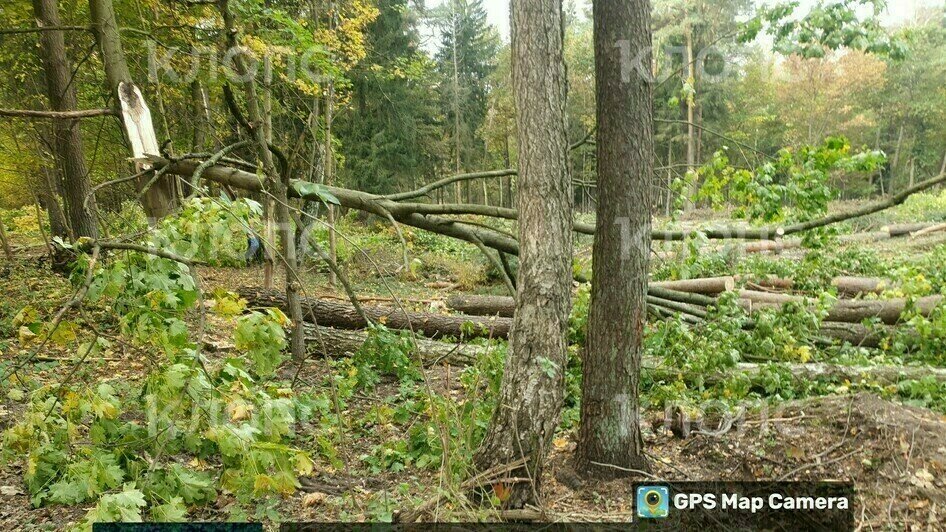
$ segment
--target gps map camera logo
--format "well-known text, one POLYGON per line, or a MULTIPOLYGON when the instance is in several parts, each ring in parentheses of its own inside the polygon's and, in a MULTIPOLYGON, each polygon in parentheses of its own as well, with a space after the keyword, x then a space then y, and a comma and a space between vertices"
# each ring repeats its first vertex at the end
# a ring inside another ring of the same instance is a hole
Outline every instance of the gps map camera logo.
POLYGON ((641 486, 637 488, 636 505, 638 517, 647 519, 667 517, 669 510, 669 491, 667 487, 663 486, 641 486))

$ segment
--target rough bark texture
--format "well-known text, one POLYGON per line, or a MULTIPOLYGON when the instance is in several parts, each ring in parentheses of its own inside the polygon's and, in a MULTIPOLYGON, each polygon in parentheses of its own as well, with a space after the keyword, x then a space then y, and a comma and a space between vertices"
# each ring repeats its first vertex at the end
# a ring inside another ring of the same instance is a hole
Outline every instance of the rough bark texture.
MULTIPOLYGON (((90 191, 89 174, 84 155, 80 132, 77 120, 55 120, 54 132, 57 168, 62 177, 63 198, 66 205, 66 213, 75 237, 88 236, 96 239, 98 235, 94 198, 90 198, 87 210, 84 202, 90 191)), ((46 31, 41 33, 40 40, 48 95, 51 109, 57 112, 75 111, 77 106, 75 84, 71 83, 72 68, 66 56, 63 31, 46 31)), ((34 13, 38 24, 45 27, 61 25, 57 0, 33 0, 34 13)))
POLYGON ((510 509, 537 502, 545 458, 560 417, 564 393, 564 370, 567 357, 566 334, 571 301, 573 243, 572 232, 572 195, 568 166, 568 143, 566 135, 566 74, 563 54, 564 26, 561 0, 519 0, 511 4, 511 40, 514 92, 516 97, 520 173, 518 196, 520 250, 516 313, 498 401, 484 441, 473 458, 480 471, 526 458, 525 468, 510 473, 510 477, 531 478, 532 482, 515 482, 503 504, 510 509))
MULTIPOLYGON (((508 337, 512 323, 511 319, 495 317, 451 316, 439 314, 416 312, 405 312, 395 307, 377 307, 361 306, 368 319, 376 323, 381 323, 392 329, 412 330, 429 337, 481 337, 504 338, 508 337)), ((319 325, 348 329, 362 329, 369 326, 352 305, 335 301, 311 298, 300 298, 304 320, 311 322, 314 317, 319 325)), ((239 294, 248 301, 251 306, 262 307, 275 307, 288 310, 287 299, 281 292, 252 288, 240 288, 239 294)))
POLYGON ((465 314, 483 316, 496 315, 506 317, 513 317, 515 309, 515 298, 504 296, 476 296, 459 295, 449 297, 446 303, 448 308, 465 314))
MULTIPOLYGON (((118 101, 119 87, 121 83, 133 83, 122 46, 112 0, 89 0, 93 32, 101 54, 109 89, 112 93, 114 101, 118 101)), ((171 175, 165 175, 157 179, 142 197, 142 205, 148 218, 153 221, 163 218, 178 208, 175 177, 171 175)), ((152 176, 144 175, 138 181, 139 190, 150 181, 152 176)))
POLYGON ((651 43, 650 4, 648 0, 597 0, 593 6, 597 108, 598 211, 593 254, 594 272, 589 313, 587 344, 583 359, 583 378, 577 464, 580 473, 600 478, 612 478, 629 474, 617 468, 647 469, 639 425, 639 382, 650 251, 652 194, 649 180, 653 171, 652 88, 639 71, 629 67, 634 58, 641 57, 642 69, 648 69, 651 43))
MULTIPOLYGON (((852 323, 857 323, 870 318, 879 318, 883 323, 891 325, 896 324, 901 321, 902 315, 907 308, 907 299, 893 299, 889 300, 874 300, 840 301, 828 311, 828 315, 823 320, 852 323)), ((943 296, 928 296, 916 300, 914 310, 925 316, 929 316, 933 312, 934 308, 943 303, 943 296)))

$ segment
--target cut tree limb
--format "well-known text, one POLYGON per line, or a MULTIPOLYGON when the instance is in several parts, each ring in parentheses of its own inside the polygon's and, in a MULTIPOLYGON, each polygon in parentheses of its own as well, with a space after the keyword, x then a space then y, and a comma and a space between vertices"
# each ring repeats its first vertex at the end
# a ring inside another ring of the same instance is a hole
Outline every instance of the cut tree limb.
MULTIPOLYGON (((364 315, 373 322, 382 324, 391 329, 411 330, 432 338, 447 337, 465 338, 478 337, 507 338, 511 325, 511 319, 498 317, 451 316, 439 314, 416 312, 406 312, 397 308, 363 306, 364 315)), ((363 329, 368 325, 364 318, 356 312, 353 306, 336 301, 312 298, 301 298, 303 309, 304 319, 311 322, 313 318, 321 325, 345 329, 363 329)), ((279 292, 248 287, 239 289, 240 296, 247 300, 251 306, 287 309, 286 296, 279 292)))

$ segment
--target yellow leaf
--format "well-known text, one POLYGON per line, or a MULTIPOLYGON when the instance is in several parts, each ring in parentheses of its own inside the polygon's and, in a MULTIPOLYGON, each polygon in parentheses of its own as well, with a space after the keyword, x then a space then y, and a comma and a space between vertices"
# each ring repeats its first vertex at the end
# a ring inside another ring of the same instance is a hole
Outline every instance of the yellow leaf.
POLYGON ((227 411, 232 422, 237 422, 250 419, 254 406, 243 401, 238 401, 227 405, 227 411))
POLYGON ((36 336, 27 326, 21 326, 18 331, 19 342, 23 345, 30 343, 36 336))
POLYGON ((295 471, 300 475, 306 476, 311 475, 314 469, 314 463, 307 453, 302 452, 295 454, 295 471))

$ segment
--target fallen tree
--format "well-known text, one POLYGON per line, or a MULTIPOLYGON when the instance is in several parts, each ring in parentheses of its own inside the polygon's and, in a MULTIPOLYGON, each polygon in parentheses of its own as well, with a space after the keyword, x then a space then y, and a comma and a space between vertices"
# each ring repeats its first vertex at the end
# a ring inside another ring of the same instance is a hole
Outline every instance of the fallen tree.
MULTIPOLYGON (((513 220, 519 219, 516 209, 474 204, 446 204, 403 202, 391 198, 415 198, 429 191, 418 194, 418 190, 391 196, 381 196, 339 187, 325 186, 326 190, 338 199, 340 206, 366 212, 407 225, 460 239, 474 244, 479 243, 508 254, 518 255, 518 241, 498 231, 463 224, 459 221, 443 217, 450 215, 474 215, 513 220)), ((884 200, 855 209, 783 227, 748 228, 741 226, 679 231, 652 230, 651 240, 680 241, 699 233, 710 239, 730 239, 763 240, 802 232, 882 211, 899 205, 912 195, 929 189, 946 182, 946 173, 916 184, 884 200)), ((212 165, 202 170, 202 177, 220 184, 251 191, 262 191, 262 179, 256 174, 228 166, 212 165)), ((186 178, 190 178, 201 165, 200 161, 187 158, 172 160, 153 155, 148 158, 155 169, 186 178)), ((311 190, 311 183, 293 179, 288 195, 315 201, 323 201, 318 192, 311 190)), ((594 224, 575 221, 572 229, 581 234, 594 235, 594 224)), ((496 172, 484 172, 480 174, 467 174, 441 180, 440 185, 462 178, 471 179, 483 176, 493 176, 496 172)))
MULTIPOLYGON (((818 363, 774 363, 767 366, 788 370, 798 380, 825 380, 858 382, 862 380, 884 384, 894 384, 903 380, 914 380, 932 376, 938 381, 946 382, 946 369, 923 366, 896 366, 888 365, 866 366, 853 366, 818 363)), ((307 350, 311 353, 331 357, 341 357, 350 356, 361 348, 369 334, 361 329, 353 331, 306 324, 305 331, 307 350)), ((415 355, 427 366, 443 363, 460 366, 472 365, 479 356, 487 353, 491 347, 463 343, 453 344, 440 341, 417 338, 413 340, 416 348, 415 355)), ((877 345, 867 345, 889 333, 891 329, 871 331, 860 325, 840 327, 837 323, 823 329, 822 333, 828 330, 843 332, 852 344, 873 347, 877 345)), ((659 358, 650 357, 643 360, 643 368, 670 376, 677 374, 674 370, 665 367, 659 358)), ((766 364, 738 363, 733 370, 753 376, 765 371, 766 364)), ((725 378, 725 372, 708 376, 708 382, 717 382, 725 378)))
MULTIPOLYGON (((368 338, 368 332, 361 330, 347 330, 310 324, 306 323, 304 327, 306 345, 308 353, 334 358, 350 356, 359 350, 368 338)), ((418 338, 412 339, 416 350, 414 354, 427 366, 444 363, 462 366, 474 364, 477 358, 487 353, 491 348, 487 346, 465 343, 448 343, 440 341, 418 338)))
MULTIPOLYGON (((863 381, 876 384, 891 385, 906 380, 918 380, 931 377, 940 382, 946 382, 946 368, 938 368, 927 366, 899 366, 891 365, 855 366, 820 363, 775 363, 765 364, 739 363, 729 372, 722 372, 704 376, 706 383, 716 383, 722 381, 733 372, 737 372, 752 376, 758 375, 762 372, 781 369, 790 373, 797 381, 824 381, 857 383, 863 381)), ((643 367, 657 374, 671 378, 679 374, 675 369, 663 366, 658 359, 645 358, 643 367)))
MULTIPOLYGON (((511 325, 511 319, 498 317, 454 316, 433 313, 407 312, 396 307, 378 307, 362 306, 364 315, 358 313, 354 306, 336 301, 313 298, 301 298, 304 320, 318 325, 346 329, 365 329, 369 324, 365 318, 374 323, 379 323, 393 329, 414 331, 432 338, 446 337, 467 338, 482 337, 507 338, 511 325)), ((246 299, 250 306, 288 309, 286 297, 282 292, 245 287, 238 290, 240 297, 246 299)))

